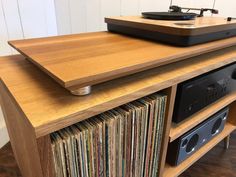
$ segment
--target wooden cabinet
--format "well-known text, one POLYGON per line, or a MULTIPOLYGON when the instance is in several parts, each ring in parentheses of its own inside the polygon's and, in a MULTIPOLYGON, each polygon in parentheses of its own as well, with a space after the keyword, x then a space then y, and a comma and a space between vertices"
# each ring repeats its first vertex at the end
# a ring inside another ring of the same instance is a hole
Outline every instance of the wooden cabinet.
POLYGON ((0 86, 1 102, 14 153, 19 166, 24 177, 55 177, 52 156, 50 134, 56 131, 106 111, 148 95, 160 91, 164 91, 168 96, 167 111, 165 117, 164 135, 162 140, 161 149, 160 176, 170 177, 179 175, 218 143, 236 129, 235 108, 236 93, 232 93, 203 109, 182 123, 176 125, 172 123, 172 117, 177 85, 182 82, 213 70, 234 62, 236 62, 236 47, 233 46, 213 52, 193 57, 167 65, 161 66, 109 81, 95 85, 91 94, 83 97, 74 96, 64 88, 57 83, 33 64, 20 55, 3 57, 0 61, 0 73, 1 77, 0 86), (168 143, 172 141, 186 132, 196 125, 227 105, 230 105, 230 116, 223 132, 218 135, 192 156, 177 167, 171 167, 165 162, 168 143))

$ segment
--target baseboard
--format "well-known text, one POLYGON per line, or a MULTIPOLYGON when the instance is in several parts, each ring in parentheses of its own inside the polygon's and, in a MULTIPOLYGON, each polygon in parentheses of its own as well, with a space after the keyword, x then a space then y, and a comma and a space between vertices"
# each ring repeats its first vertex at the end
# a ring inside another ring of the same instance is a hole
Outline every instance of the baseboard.
POLYGON ((6 126, 4 125, 6 124, 1 125, 0 123, 0 148, 4 146, 5 144, 9 142, 9 138, 6 126))

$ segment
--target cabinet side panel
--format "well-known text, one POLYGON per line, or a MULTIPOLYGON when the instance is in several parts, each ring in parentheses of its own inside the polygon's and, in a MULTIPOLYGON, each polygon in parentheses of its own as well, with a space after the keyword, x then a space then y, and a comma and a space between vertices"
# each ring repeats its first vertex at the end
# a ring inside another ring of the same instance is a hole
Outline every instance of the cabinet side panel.
POLYGON ((172 120, 173 111, 174 107, 174 103, 176 95, 177 85, 175 85, 165 90, 165 93, 168 95, 167 106, 165 117, 164 127, 163 134, 162 142, 161 153, 159 168, 160 169, 159 174, 160 177, 162 177, 165 165, 167 151, 169 140, 170 129, 172 120))
POLYGON ((50 135, 45 135, 47 136, 41 137, 38 139, 37 140, 38 148, 40 159, 43 175, 43 177, 54 177, 56 176, 55 173, 53 157, 51 146, 51 142, 50 135))
POLYGON ((25 177, 43 177, 41 168, 40 163, 39 153, 38 152, 36 139, 35 132, 30 123, 26 120, 25 116, 21 110, 19 108, 16 102, 10 94, 4 84, 0 80, 0 87, 1 103, 5 120, 10 138, 10 140, 14 154, 15 157, 22 174, 25 177))
POLYGON ((231 103, 229 111, 228 120, 228 122, 236 126, 236 101, 232 102, 234 103, 231 103))

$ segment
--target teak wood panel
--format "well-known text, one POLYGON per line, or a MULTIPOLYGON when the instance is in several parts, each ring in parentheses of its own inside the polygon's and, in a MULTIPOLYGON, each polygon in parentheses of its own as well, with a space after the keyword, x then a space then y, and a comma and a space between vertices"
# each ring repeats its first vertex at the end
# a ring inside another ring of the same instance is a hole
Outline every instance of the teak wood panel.
POLYGON ((46 135, 46 136, 38 138, 37 140, 38 150, 41 164, 42 174, 43 172, 43 177, 56 177, 55 168, 53 157, 53 153, 52 151, 50 135, 46 135))
POLYGON ((220 49, 231 46, 236 45, 236 37, 207 43, 189 47, 178 47, 125 36, 106 32, 96 32, 98 33, 79 34, 64 36, 51 37, 47 38, 12 41, 8 43, 25 56, 32 62, 49 75, 64 87, 72 91, 81 87, 93 85, 106 81, 125 76, 152 68, 170 63, 220 49))
POLYGON ((236 126, 236 99, 232 104, 231 103, 229 107, 230 107, 228 118, 228 122, 229 122, 234 125, 236 126))
POLYGON ((174 108, 174 103, 176 95, 177 87, 177 85, 175 85, 163 91, 167 94, 167 106, 165 115, 165 119, 163 133, 161 149, 160 155, 159 168, 159 176, 162 176, 163 174, 164 169, 166 160, 167 150, 168 145, 169 141, 169 136, 172 119, 173 112, 174 108))
POLYGON ((0 93, 2 98, 2 102, 3 112, 8 131, 13 151, 17 162, 23 176, 26 177, 44 177, 42 173, 41 168, 40 158, 39 156, 35 133, 33 128, 25 117, 22 111, 18 107, 16 102, 15 101, 8 92, 6 87, 4 86, 2 82, 0 82, 0 93))
MULTIPOLYGON (((216 113, 220 110, 229 105, 236 100, 236 92, 232 92, 234 93, 231 93, 202 109, 185 120, 179 123, 180 124, 172 123, 172 124, 169 137, 170 137, 170 142, 174 141, 176 139, 190 130, 200 123, 202 122, 211 116, 216 113)), ((230 112, 232 112, 233 111, 235 113, 233 106, 230 107, 230 112)), ((232 115, 236 115, 236 114, 232 114, 232 115)), ((236 119, 232 119, 232 120, 236 120, 236 119)))
POLYGON ((0 74, 4 83, 7 87, 19 106, 26 116, 26 118, 31 124, 35 130, 36 137, 40 137, 48 134, 78 122, 108 110, 121 105, 158 91, 172 86, 184 81, 225 65, 236 61, 236 51, 234 47, 207 54, 201 56, 164 66, 156 68, 130 76, 114 80, 95 86, 92 94, 84 97, 77 97, 72 95, 67 91, 61 87, 49 77, 32 64, 19 55, 0 58, 0 74))
POLYGON ((228 22, 226 18, 220 17, 204 17, 196 18, 195 20, 191 20, 185 21, 187 20, 180 21, 164 20, 160 20, 146 19, 141 17, 143 16, 123 16, 121 17, 111 17, 105 18, 105 22, 109 24, 118 25, 119 25, 141 29, 160 32, 163 33, 184 36, 188 36, 199 35, 208 33, 212 33, 236 28, 236 21, 234 21, 228 22))
POLYGON ((221 141, 224 139, 233 132, 236 128, 235 126, 229 123, 226 123, 224 130, 219 134, 197 151, 191 156, 180 164, 181 165, 175 166, 171 166, 167 164, 166 165, 164 171, 163 177, 176 177, 186 170, 188 168, 195 162, 208 152, 210 150, 221 141))

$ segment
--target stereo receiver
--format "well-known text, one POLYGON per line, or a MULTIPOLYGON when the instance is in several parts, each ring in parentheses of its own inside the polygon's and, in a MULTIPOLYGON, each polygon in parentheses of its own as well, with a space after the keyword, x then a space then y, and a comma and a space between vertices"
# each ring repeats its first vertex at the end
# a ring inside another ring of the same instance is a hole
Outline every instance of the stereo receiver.
POLYGON ((198 111, 219 99, 236 89, 236 63, 234 63, 222 68, 212 71, 211 72, 197 77, 179 84, 177 88, 177 92, 173 116, 173 122, 178 123, 192 115, 198 111))

